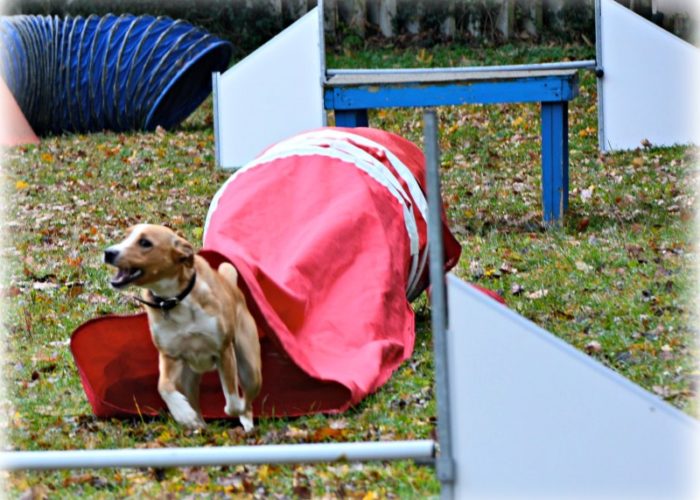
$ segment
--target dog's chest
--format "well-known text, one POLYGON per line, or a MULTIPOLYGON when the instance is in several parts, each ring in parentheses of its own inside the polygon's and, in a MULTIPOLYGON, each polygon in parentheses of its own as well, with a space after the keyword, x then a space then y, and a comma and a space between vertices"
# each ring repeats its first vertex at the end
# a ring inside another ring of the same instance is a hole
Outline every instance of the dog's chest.
POLYGON ((224 339, 216 317, 206 313, 203 309, 196 304, 190 303, 183 303, 152 325, 152 332, 155 343, 159 350, 171 357, 184 360, 196 372, 201 373, 215 369, 220 356, 224 339))

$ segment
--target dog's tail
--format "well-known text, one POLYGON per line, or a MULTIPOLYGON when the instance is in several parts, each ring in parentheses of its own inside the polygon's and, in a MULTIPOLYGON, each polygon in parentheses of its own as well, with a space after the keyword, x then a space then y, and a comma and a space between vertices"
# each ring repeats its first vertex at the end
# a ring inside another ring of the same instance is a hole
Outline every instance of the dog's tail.
POLYGON ((227 262, 225 262, 219 265, 218 271, 234 288, 238 287, 237 283, 238 279, 238 273, 234 266, 227 262))

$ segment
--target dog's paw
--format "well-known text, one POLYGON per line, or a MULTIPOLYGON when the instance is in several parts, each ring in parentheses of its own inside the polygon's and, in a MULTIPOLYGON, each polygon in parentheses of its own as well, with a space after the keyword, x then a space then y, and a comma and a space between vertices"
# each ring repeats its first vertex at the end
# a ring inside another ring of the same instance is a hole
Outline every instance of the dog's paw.
POLYGON ((254 424, 253 419, 251 414, 247 414, 249 415, 241 415, 239 416, 239 420, 245 432, 248 433, 253 430, 254 426, 254 424))
POLYGON ((230 416, 237 416, 244 412, 246 408, 246 402, 245 398, 241 398, 235 395, 230 395, 227 399, 227 403, 224 409, 225 413, 230 416))
POLYGON ((165 398, 164 398, 174 420, 186 427, 193 429, 202 429, 207 426, 201 416, 194 410, 184 395, 178 392, 172 392, 165 398))

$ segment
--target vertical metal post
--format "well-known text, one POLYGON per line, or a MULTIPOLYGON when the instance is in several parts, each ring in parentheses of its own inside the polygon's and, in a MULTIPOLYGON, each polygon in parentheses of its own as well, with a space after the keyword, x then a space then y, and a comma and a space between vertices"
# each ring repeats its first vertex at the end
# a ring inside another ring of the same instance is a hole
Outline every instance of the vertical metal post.
POLYGON ((604 122, 604 109, 603 90, 604 66, 602 52, 602 13, 601 0, 595 0, 595 22, 596 66, 597 88, 597 101, 598 123, 598 142, 600 151, 607 151, 605 142, 606 140, 604 122))
MULTIPOLYGON (((325 83, 327 79, 326 68, 325 39, 325 19, 324 0, 317 0, 317 5, 319 21, 318 25, 319 35, 319 43, 318 52, 320 64, 321 81, 319 83, 324 90, 325 86, 325 83)), ((327 114, 325 108, 321 108, 321 114, 322 126, 327 126, 327 114)))
POLYGON ((220 132, 219 99, 219 87, 221 72, 212 72, 212 91, 213 113, 213 126, 214 132, 215 154, 216 166, 219 168, 223 168, 222 161, 220 132))
POLYGON ((441 483, 441 499, 452 499, 455 470, 452 451, 447 358, 447 316, 442 225, 441 215, 442 207, 439 166, 438 128, 435 110, 426 110, 424 114, 424 147, 425 151, 428 212, 429 265, 431 289, 431 319, 434 350, 437 410, 437 428, 440 450, 436 463, 437 476, 441 483))

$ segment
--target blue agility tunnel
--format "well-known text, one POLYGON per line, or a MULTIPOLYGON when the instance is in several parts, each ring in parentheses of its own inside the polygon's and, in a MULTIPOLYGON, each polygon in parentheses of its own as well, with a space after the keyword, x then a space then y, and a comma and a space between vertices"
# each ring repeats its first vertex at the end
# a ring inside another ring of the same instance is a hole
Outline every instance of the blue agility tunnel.
POLYGON ((211 93, 211 73, 226 71, 232 52, 232 45, 184 21, 161 17, 111 14, 103 17, 93 16, 86 17, 12 16, 0 18, 0 72, 36 134, 71 132, 146 130, 152 130, 159 126, 170 129, 187 117, 211 93))

